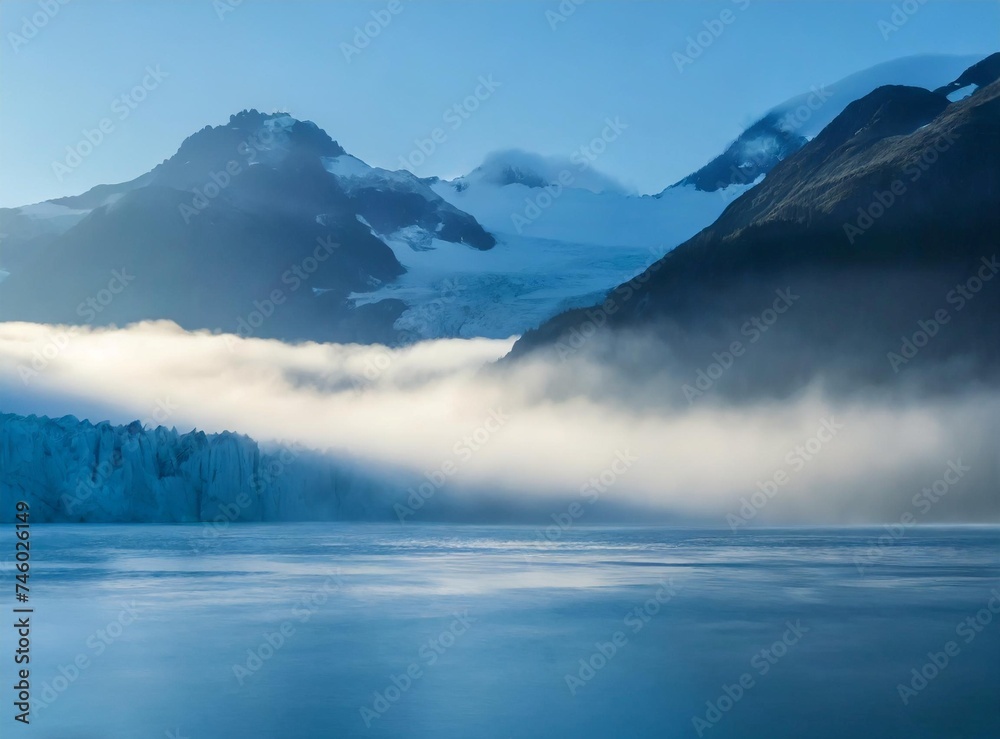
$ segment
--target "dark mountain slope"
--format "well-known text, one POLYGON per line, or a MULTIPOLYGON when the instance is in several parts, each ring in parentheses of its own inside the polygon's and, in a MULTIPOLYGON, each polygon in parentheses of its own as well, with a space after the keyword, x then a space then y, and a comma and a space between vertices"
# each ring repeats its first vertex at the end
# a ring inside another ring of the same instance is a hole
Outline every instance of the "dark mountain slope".
POLYGON ((581 325, 605 323, 602 340, 588 342, 606 358, 642 370, 662 359, 683 378, 712 363, 714 353, 740 340, 747 354, 738 359, 740 370, 724 375, 717 384, 725 393, 789 393, 817 376, 850 388, 861 382, 890 380, 907 367, 887 357, 942 308, 950 318, 912 363, 929 368, 940 362, 960 362, 969 372, 994 374, 1000 362, 1000 279, 993 282, 992 256, 1000 251, 1000 83, 995 83, 952 105, 941 94, 915 88, 883 87, 851 105, 802 150, 777 165, 761 184, 734 202, 713 225, 670 253, 631 284, 611 291, 613 313, 603 310, 604 322, 583 310, 566 313, 521 338, 511 356, 537 351, 564 352, 581 325), (779 289, 800 297, 764 331, 748 323, 773 306, 779 289), (663 351, 631 356, 634 334, 655 338, 663 351), (970 280, 981 289, 967 299, 961 292, 970 280))

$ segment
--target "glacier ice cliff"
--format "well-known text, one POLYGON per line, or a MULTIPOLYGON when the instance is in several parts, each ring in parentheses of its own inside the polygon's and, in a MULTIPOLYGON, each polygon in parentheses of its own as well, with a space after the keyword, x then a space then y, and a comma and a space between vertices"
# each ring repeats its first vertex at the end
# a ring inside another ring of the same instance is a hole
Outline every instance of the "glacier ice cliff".
POLYGON ((163 427, 145 428, 137 421, 125 426, 91 422, 67 416, 58 419, 0 413, 0 522, 13 520, 15 500, 28 501, 34 522, 158 522, 316 520, 383 518, 393 515, 389 504, 381 497, 386 486, 358 470, 354 464, 293 444, 264 448, 247 436, 229 432, 210 434, 197 430, 185 433, 163 427))

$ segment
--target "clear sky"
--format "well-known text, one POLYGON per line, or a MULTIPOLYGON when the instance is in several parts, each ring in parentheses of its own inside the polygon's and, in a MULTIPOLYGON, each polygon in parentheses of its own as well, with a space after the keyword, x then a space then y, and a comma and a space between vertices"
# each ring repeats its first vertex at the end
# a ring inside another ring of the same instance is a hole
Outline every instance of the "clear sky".
POLYGON ((349 151, 373 165, 396 169, 420 139, 442 126, 448 135, 423 165, 412 169, 419 175, 455 176, 473 169, 490 150, 512 147, 565 156, 601 133, 606 117, 628 125, 595 165, 640 192, 656 192, 710 160, 755 117, 785 98, 883 61, 918 53, 983 54, 1000 49, 1000 3, 995 0, 905 0, 914 13, 887 38, 878 21, 890 20, 894 3, 880 0, 665 0, 658 2, 526 0, 463 2, 456 0, 67 0, 2 0, 0 18, 0 206, 13 206, 84 191, 93 185, 132 179, 174 153, 185 137, 244 108, 281 109, 319 124, 349 151), (731 20, 694 63, 679 71, 672 57, 726 9, 731 20), (59 179, 52 166, 106 117, 111 125, 99 145, 59 179), (478 109, 462 117, 460 128, 443 122, 446 111, 476 92, 479 78, 492 76, 496 89, 480 87, 478 109), (368 22, 377 35, 348 59, 342 44, 354 44, 356 28, 368 22), (120 98, 145 81, 147 88, 125 103, 120 98), (576 9, 559 20, 560 7, 576 9), (162 73, 151 78, 147 66, 162 73))

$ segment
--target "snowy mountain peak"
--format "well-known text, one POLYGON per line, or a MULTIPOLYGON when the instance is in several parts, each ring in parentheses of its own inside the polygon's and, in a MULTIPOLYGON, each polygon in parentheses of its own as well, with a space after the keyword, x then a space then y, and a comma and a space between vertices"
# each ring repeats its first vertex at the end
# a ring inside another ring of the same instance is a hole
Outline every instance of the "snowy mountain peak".
MULTIPOLYGON (((681 180, 678 184, 695 186, 700 190, 715 191, 734 185, 750 184, 767 173, 781 161, 797 151, 820 132, 852 102, 887 84, 914 86, 932 90, 953 80, 976 61, 978 57, 953 55, 918 55, 893 60, 860 71, 833 83, 818 85, 772 108, 745 129, 725 151, 702 168, 681 180)), ((985 60, 976 66, 980 74, 972 73, 978 79, 996 63, 985 60)))
POLYGON ((230 116, 227 124, 216 126, 206 126, 183 141, 176 154, 153 170, 159 177, 176 178, 186 170, 197 172, 200 179, 204 180, 204 173, 212 168, 225 167, 232 160, 249 166, 260 162, 276 167, 289 158, 292 162, 339 156, 347 152, 322 129, 311 121, 301 121, 284 112, 265 114, 251 108, 230 116))
POLYGON ((486 156, 482 164, 467 175, 454 181, 455 188, 461 190, 473 184, 490 184, 500 187, 517 184, 532 188, 539 188, 557 184, 568 188, 588 190, 595 193, 606 192, 625 193, 625 188, 611 177, 594 169, 586 159, 576 154, 568 157, 546 156, 518 149, 507 149, 493 152, 486 156))
POLYGON ((345 153, 339 156, 322 158, 323 165, 327 172, 335 176, 345 192, 351 193, 366 188, 373 188, 383 190, 395 190, 419 195, 429 201, 440 200, 425 182, 406 170, 397 170, 393 171, 371 166, 356 157, 345 153))
POLYGON ((370 166, 361 160, 345 153, 338 156, 321 158, 323 168, 336 179, 337 183, 356 209, 360 221, 378 236, 404 240, 417 250, 427 248, 432 234, 437 239, 483 250, 491 249, 497 242, 472 216, 447 202, 424 181, 406 170, 392 171, 370 166))

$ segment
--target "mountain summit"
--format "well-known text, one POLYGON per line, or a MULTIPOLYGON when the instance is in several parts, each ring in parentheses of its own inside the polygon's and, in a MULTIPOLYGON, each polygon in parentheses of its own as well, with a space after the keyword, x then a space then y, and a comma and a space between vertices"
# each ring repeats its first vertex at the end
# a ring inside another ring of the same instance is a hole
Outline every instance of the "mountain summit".
MULTIPOLYGON (((663 350, 679 376, 693 378, 713 362, 740 363, 741 371, 687 384, 689 401, 714 388, 746 399, 756 393, 789 393, 817 380, 854 387, 861 381, 892 382, 904 369, 931 382, 943 382, 945 376, 994 377, 1000 370, 1000 346, 996 318, 1000 311, 996 234, 1000 232, 1000 68, 991 77, 979 66, 975 77, 982 85, 961 99, 951 100, 944 93, 964 87, 969 73, 939 91, 907 86, 882 86, 850 104, 810 142, 775 166, 760 184, 734 201, 713 224, 665 256, 638 279, 609 293, 615 311, 601 313, 601 307, 565 313, 525 336, 514 346, 514 355, 540 351, 565 352, 597 309, 605 341, 593 341, 608 361, 629 362, 628 337, 640 332, 663 350), (937 379, 933 368, 949 367, 937 379)), ((644 361, 655 365, 651 348, 644 361)))
POLYGON ((317 125, 283 114, 243 110, 221 126, 208 126, 187 138, 174 155, 134 181, 94 188, 84 194, 3 212, 6 235, 3 268, 11 274, 0 286, 5 319, 68 323, 122 324, 147 319, 170 319, 189 329, 203 328, 290 340, 399 340, 390 327, 404 307, 395 300, 356 308, 348 295, 373 289, 402 275, 405 271, 386 241, 403 232, 409 240, 450 242, 475 251, 493 248, 496 240, 471 216, 450 205, 412 174, 371 168, 349 154, 317 125), (133 277, 118 293, 108 291, 115 272, 133 277))

